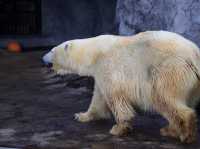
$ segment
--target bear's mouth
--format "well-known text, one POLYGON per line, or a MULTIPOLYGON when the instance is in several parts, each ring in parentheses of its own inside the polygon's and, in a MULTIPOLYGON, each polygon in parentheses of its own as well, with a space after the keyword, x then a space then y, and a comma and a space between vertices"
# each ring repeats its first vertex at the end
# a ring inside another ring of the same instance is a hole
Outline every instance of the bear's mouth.
POLYGON ((61 75, 65 75, 70 73, 60 65, 57 63, 55 62, 57 61, 53 61, 52 66, 50 67, 48 67, 56 73, 56 74, 61 75))
POLYGON ((43 64, 46 66, 44 67, 51 68, 53 67, 53 64, 51 63, 50 63, 43 64))
POLYGON ((54 58, 51 63, 47 63, 43 62, 43 65, 50 71, 48 72, 54 73, 58 75, 62 75, 73 74, 75 73, 72 73, 71 69, 67 68, 66 68, 58 63, 54 58))

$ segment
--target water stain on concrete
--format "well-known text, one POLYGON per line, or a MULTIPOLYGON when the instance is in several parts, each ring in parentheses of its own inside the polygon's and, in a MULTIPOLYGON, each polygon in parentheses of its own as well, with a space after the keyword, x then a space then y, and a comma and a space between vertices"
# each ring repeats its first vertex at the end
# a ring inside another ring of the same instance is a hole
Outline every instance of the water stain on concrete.
POLYGON ((52 141, 56 140, 56 137, 62 134, 64 132, 60 131, 52 131, 48 132, 42 133, 37 133, 33 134, 32 138, 31 136, 31 141, 35 143, 41 145, 39 146, 43 146, 47 145, 52 141))

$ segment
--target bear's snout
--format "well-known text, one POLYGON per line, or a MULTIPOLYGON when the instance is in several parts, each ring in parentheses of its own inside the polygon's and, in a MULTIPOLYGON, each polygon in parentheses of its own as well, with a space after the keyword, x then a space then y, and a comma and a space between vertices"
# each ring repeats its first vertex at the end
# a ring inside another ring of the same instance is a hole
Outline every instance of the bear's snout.
POLYGON ((48 66, 52 66, 52 62, 53 52, 51 51, 49 52, 42 57, 42 60, 44 64, 48 66))

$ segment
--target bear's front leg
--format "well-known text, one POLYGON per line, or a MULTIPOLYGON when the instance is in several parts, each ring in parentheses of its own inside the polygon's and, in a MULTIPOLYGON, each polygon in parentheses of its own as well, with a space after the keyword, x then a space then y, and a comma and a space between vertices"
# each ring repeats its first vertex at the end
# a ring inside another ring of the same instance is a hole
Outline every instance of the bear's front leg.
POLYGON ((125 97, 121 91, 122 94, 113 94, 113 96, 109 99, 108 104, 109 102, 109 106, 115 118, 116 122, 116 123, 112 128, 110 131, 110 132, 112 135, 121 136, 127 135, 132 129, 132 124, 131 124, 133 117, 134 119, 135 112, 133 108, 129 102, 127 98, 125 98, 125 97))
POLYGON ((106 119, 107 119, 111 117, 111 113, 110 110, 109 110, 106 102, 101 94, 99 89, 95 83, 95 87, 92 100, 90 105, 87 111, 88 112, 84 112, 76 113, 75 115, 75 119, 79 121, 80 122, 88 122, 93 120, 106 119))
POLYGON ((131 122, 120 122, 116 124, 115 124, 110 131, 110 134, 118 136, 124 136, 131 132, 132 131, 132 127, 131 122))

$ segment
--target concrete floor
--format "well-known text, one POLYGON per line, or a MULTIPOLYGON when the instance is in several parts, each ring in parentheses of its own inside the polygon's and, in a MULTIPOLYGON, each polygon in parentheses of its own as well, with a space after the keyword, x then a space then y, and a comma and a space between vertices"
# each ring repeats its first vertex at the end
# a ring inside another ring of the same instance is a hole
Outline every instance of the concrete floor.
POLYGON ((29 52, 18 54, 7 53, 0 51, 0 125, 0 147, 11 147, 29 149, 66 149, 70 148, 79 149, 144 149, 180 149, 184 148, 191 149, 200 149, 200 140, 191 145, 185 145, 176 140, 159 136, 159 129, 165 125, 166 121, 159 116, 154 114, 142 114, 136 117, 134 121, 134 132, 127 137, 118 138, 112 136, 108 133, 113 124, 113 120, 93 122, 82 124, 75 121, 73 117, 74 113, 86 110, 92 97, 93 80, 90 78, 79 77, 75 75, 63 77, 52 75, 48 69, 42 66, 41 57, 44 52, 29 52))

